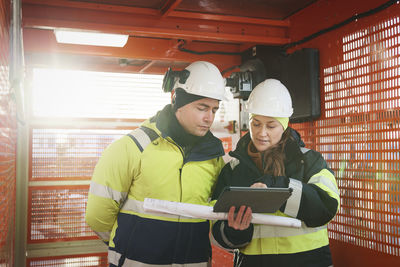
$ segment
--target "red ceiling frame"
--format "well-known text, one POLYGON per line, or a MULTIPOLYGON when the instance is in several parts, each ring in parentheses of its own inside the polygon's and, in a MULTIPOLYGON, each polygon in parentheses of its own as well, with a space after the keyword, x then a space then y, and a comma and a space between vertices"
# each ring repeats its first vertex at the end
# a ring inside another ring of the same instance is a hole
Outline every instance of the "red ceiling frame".
POLYGON ((226 15, 221 15, 209 14, 196 12, 175 11, 171 11, 169 14, 170 17, 176 17, 194 19, 210 20, 219 21, 231 22, 245 24, 252 24, 270 26, 274 26, 288 28, 290 25, 290 20, 281 20, 263 19, 246 17, 242 17, 226 15))
POLYGON ((246 17, 223 15, 208 14, 199 12, 187 12, 174 10, 183 0, 169 0, 160 10, 149 8, 145 8, 125 6, 121 6, 97 3, 62 0, 21 0, 25 4, 31 4, 48 6, 73 7, 83 9, 100 10, 118 12, 136 14, 166 17, 175 17, 195 19, 212 20, 223 22, 233 22, 242 24, 253 24, 275 26, 289 27, 290 23, 288 19, 282 20, 276 20, 246 17))
POLYGON ((136 14, 151 15, 155 16, 160 15, 160 11, 155 9, 125 6, 121 6, 105 4, 94 3, 81 1, 57 0, 22 0, 22 5, 28 4, 32 4, 44 6, 68 7, 93 10, 99 10, 116 12, 120 12, 136 14))
POLYGON ((151 61, 149 62, 144 66, 140 68, 139 73, 144 73, 148 70, 154 65, 155 61, 151 61))
POLYGON ((166 4, 164 6, 161 10, 161 13, 163 17, 165 17, 169 15, 182 1, 183 0, 167 0, 166 4))
MULTIPOLYGON (((107 47, 87 46, 64 44, 60 44, 56 42, 54 33, 50 30, 26 28, 23 32, 24 38, 24 47, 25 53, 39 53, 48 54, 48 57, 41 57, 44 62, 35 62, 38 64, 45 65, 47 60, 51 60, 56 54, 69 54, 110 57, 132 59, 155 60, 167 61, 190 62, 200 60, 206 60, 214 63, 222 70, 226 69, 233 66, 240 65, 241 59, 239 55, 233 55, 229 56, 212 54, 208 55, 199 55, 187 53, 179 51, 177 47, 179 45, 178 40, 145 38, 138 38, 130 37, 124 48, 107 47)), ((136 66, 102 65, 95 66, 90 63, 86 64, 82 64, 82 67, 92 69, 104 69, 122 72, 163 73, 166 71, 166 67, 146 66, 136 66)), ((217 51, 239 52, 241 46, 232 44, 207 43, 207 49, 217 51)), ((197 42, 189 42, 186 47, 197 51, 203 49, 204 44, 197 42)))
MULTIPOLYGON (((174 10, 183 0, 168 0, 160 10, 148 8, 141 8, 125 6, 117 6, 79 1, 55 0, 22 0, 25 51, 29 53, 78 54, 84 55, 172 62, 177 61, 189 63, 198 60, 205 60, 215 63, 222 71, 241 64, 241 59, 239 53, 251 47, 255 44, 278 45, 289 43, 288 33, 290 24, 288 20, 282 21, 224 15, 218 15, 178 11, 174 10), (51 30, 56 28, 67 28, 126 34, 130 35, 127 45, 123 48, 94 47, 60 44, 56 42, 51 30), (180 51, 178 46, 181 39, 186 41, 184 48, 196 52, 215 51, 234 53, 230 55, 189 53, 180 51)), ((146 73, 164 73, 166 69, 155 62, 151 62, 143 66, 121 66, 105 61, 104 63, 94 62, 81 65, 81 67, 97 70, 124 71, 146 73)), ((27 62, 27 64, 46 64, 35 62, 27 62)))
MULTIPOLYGON (((205 59, 224 60, 228 63, 235 64, 241 56, 230 56, 210 54, 211 55, 202 55, 190 54, 180 51, 176 48, 179 43, 177 40, 165 39, 140 38, 130 37, 125 47, 120 48, 110 47, 84 46, 69 44, 61 44, 56 42, 53 31, 42 29, 32 29, 28 28, 23 31, 24 37, 24 48, 26 52, 68 53, 86 55, 104 56, 134 59, 169 60, 188 62, 195 60, 205 59)), ((230 52, 239 52, 239 45, 227 44, 209 43, 207 46, 209 50, 214 50, 230 52)), ((187 45, 188 49, 199 50, 203 44, 200 42, 189 42, 187 45)))
MULTIPOLYGON (((246 43, 250 42, 254 43, 272 45, 282 45, 291 41, 287 36, 287 23, 272 23, 260 25, 221 21, 210 20, 198 18, 184 18, 153 16, 145 14, 136 14, 111 11, 64 7, 35 5, 23 2, 23 24, 25 28, 70 28, 92 30, 114 33, 121 33, 148 37, 165 38, 175 38, 217 42, 240 43, 246 43)), ((214 16, 213 19, 220 19, 226 16, 214 16)), ((204 18, 211 17, 204 15, 204 18)), ((236 20, 230 17, 230 20, 236 20)))

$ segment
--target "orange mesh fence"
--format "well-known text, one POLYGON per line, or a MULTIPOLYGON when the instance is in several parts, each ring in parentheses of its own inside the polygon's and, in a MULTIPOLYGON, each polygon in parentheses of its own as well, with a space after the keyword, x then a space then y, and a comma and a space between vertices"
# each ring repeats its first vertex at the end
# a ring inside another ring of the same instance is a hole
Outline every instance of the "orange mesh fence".
MULTIPOLYGON (((323 85, 322 90, 324 115, 319 121, 293 125, 305 138, 306 144, 312 142, 311 148, 319 150, 335 172, 341 196, 341 207, 336 217, 328 226, 330 239, 352 244, 396 256, 400 256, 400 116, 400 25, 398 16, 394 16, 343 36, 343 60, 340 64, 323 68, 323 85)), ((327 61, 320 64, 326 65, 327 61)))
POLYGON ((39 243, 65 241, 93 239, 97 238, 86 224, 84 218, 89 185, 70 185, 70 180, 90 180, 95 166, 103 150, 113 141, 132 130, 94 129, 57 129, 33 128, 31 132, 31 170, 30 181, 63 181, 63 185, 55 186, 51 185, 29 186, 28 207, 28 243, 39 243))
POLYGON ((305 144, 306 147, 311 149, 315 149, 315 129, 312 122, 303 122, 305 123, 290 124, 290 128, 291 127, 297 130, 301 136, 301 138, 305 144))
POLYGON ((31 132, 31 175, 30 180, 34 181, 41 180, 73 180, 82 179, 87 180, 91 178, 93 170, 102 152, 112 141, 129 132, 131 130, 106 130, 84 129, 40 129, 34 128, 31 132))
POLYGON ((108 266, 107 259, 107 253, 99 253, 97 254, 71 255, 63 256, 42 257, 33 259, 27 259, 27 265, 29 267, 87 267, 104 267, 108 266))
POLYGON ((78 240, 93 239, 97 238, 85 222, 84 218, 88 193, 89 186, 83 185, 81 186, 37 186, 29 188, 28 205, 28 243, 34 243, 78 240))

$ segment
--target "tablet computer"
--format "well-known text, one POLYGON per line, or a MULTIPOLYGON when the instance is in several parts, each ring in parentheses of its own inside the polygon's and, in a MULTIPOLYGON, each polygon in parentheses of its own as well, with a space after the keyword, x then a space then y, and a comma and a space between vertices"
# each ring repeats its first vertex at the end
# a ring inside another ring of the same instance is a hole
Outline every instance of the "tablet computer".
POLYGON ((273 213, 277 211, 290 196, 292 192, 292 188, 261 188, 241 187, 237 187, 229 186, 224 188, 224 189, 217 200, 213 208, 213 212, 228 212, 231 206, 235 206, 237 211, 242 205, 251 207, 253 213, 273 213))

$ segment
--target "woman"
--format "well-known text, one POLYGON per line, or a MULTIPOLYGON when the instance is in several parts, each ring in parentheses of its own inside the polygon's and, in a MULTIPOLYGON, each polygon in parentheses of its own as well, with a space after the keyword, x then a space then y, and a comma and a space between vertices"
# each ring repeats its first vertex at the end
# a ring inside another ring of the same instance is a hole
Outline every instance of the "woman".
POLYGON ((215 190, 213 194, 213 199, 217 199, 225 186, 274 187, 289 187, 293 189, 292 195, 280 209, 273 215, 293 217, 302 221, 302 228, 294 228, 263 225, 252 225, 251 220, 252 212, 250 207, 242 206, 236 214, 235 207, 231 207, 227 221, 218 221, 213 225, 212 232, 214 239, 223 247, 229 249, 238 249, 235 258, 235 266, 248 266, 252 267, 261 266, 303 266, 307 267, 314 266, 326 267, 332 264, 326 225, 335 215, 339 207, 339 194, 334 175, 319 152, 305 148, 297 132, 288 126, 289 118, 293 113, 291 97, 287 89, 280 81, 273 79, 267 79, 254 88, 247 103, 246 110, 250 115, 250 131, 239 140, 236 150, 229 153, 233 158, 222 170, 215 190))

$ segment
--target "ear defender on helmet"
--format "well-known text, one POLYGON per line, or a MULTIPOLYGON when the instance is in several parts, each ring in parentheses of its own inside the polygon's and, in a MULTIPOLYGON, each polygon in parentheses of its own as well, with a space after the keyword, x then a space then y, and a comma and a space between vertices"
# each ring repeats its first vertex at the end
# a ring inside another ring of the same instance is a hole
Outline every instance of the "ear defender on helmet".
POLYGON ((174 71, 170 68, 169 67, 165 75, 164 76, 163 81, 162 88, 164 92, 170 92, 172 91, 177 80, 180 82, 178 83, 184 84, 188 78, 191 72, 185 69, 181 71, 174 71))
POLYGON ((229 100, 225 94, 225 81, 217 67, 211 63, 203 61, 197 61, 192 63, 183 70, 181 71, 173 71, 169 68, 164 77, 163 84, 163 88, 164 92, 170 92, 179 88, 183 89, 187 93, 214 99, 219 100, 229 100))

